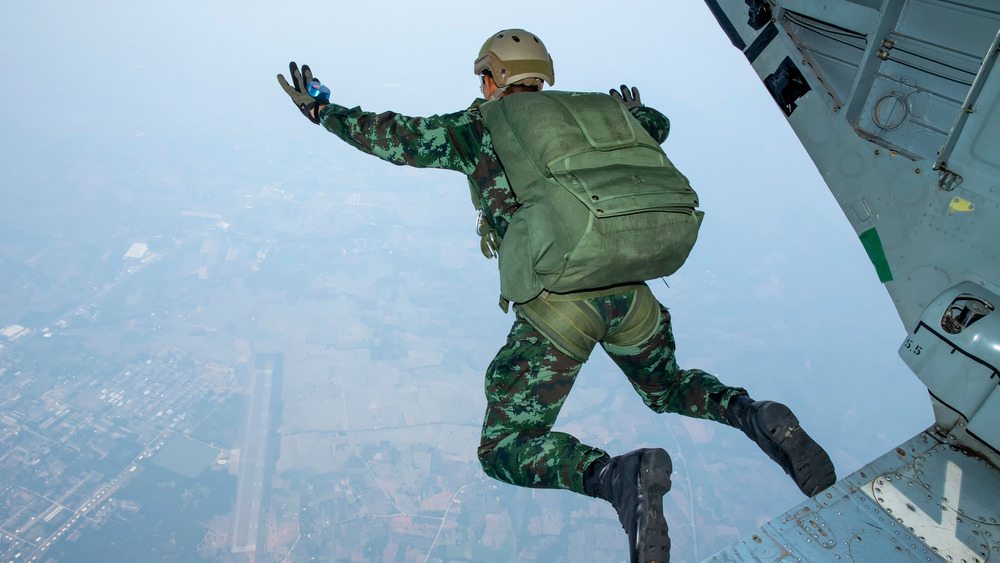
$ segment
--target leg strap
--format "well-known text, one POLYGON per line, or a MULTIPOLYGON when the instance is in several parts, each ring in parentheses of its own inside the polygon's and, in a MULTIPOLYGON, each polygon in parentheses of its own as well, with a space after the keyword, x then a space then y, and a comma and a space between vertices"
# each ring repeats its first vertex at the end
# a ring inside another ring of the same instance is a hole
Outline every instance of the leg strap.
POLYGON ((544 292, 540 296, 525 303, 516 304, 516 309, 521 316, 540 332, 548 338, 555 347, 577 361, 584 362, 588 359, 596 344, 603 338, 606 328, 604 321, 594 308, 585 300, 559 300, 557 295, 544 292))

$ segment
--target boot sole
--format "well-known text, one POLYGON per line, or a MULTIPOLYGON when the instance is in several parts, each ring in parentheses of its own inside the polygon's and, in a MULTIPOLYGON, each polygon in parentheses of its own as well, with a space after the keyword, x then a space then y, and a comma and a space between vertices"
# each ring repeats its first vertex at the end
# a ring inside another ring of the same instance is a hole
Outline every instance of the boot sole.
POLYGON ((835 483, 836 479, 834 466, 829 456, 801 427, 797 418, 784 404, 773 402, 766 402, 758 411, 757 418, 760 425, 766 431, 767 435, 785 457, 788 463, 778 463, 783 467, 788 466, 790 470, 786 470, 803 493, 811 497, 835 483))
POLYGON ((638 508, 637 515, 636 537, 630 538, 633 546, 631 563, 665 563, 669 561, 670 542, 668 534, 668 528, 663 511, 662 496, 671 489, 672 462, 666 450, 657 448, 645 451, 641 459, 638 476, 638 488, 642 499, 638 508))

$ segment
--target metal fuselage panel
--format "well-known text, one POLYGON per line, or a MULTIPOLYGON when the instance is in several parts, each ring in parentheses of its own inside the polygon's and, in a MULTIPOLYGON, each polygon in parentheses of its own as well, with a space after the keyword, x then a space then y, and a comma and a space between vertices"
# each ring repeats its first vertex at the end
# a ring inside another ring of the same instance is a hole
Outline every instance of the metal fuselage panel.
POLYGON ((998 96, 1000 73, 986 72, 982 84, 973 89, 982 67, 995 65, 996 57, 988 56, 1000 29, 1000 5, 990 1, 888 0, 884 3, 819 0, 777 2, 753 28, 749 22, 746 0, 706 0, 708 4, 774 96, 858 235, 874 231, 882 251, 865 245, 877 268, 884 254, 885 271, 879 271, 906 328, 910 329, 933 298, 963 280, 981 281, 997 289, 1000 278, 1000 176, 1000 145, 989 138, 1000 123, 998 96), (807 90, 798 94, 787 70, 801 78, 807 90), (938 163, 939 154, 951 145, 949 162, 938 163))
POLYGON ((715 561, 780 560, 824 561, 850 558, 863 561, 1000 560, 1000 471, 1000 310, 1000 129, 1000 2, 988 0, 704 0, 735 47, 742 51, 794 130, 855 230, 880 282, 884 284, 908 333, 898 353, 929 390, 937 425, 711 559, 715 561))
POLYGON ((964 452, 958 445, 963 439, 961 431, 942 435, 943 429, 929 429, 863 467, 820 494, 773 520, 745 538, 705 560, 714 563, 760 561, 848 561, 873 562, 961 561, 981 563, 1000 559, 1000 516, 996 508, 1000 503, 1000 474, 991 463, 964 452))

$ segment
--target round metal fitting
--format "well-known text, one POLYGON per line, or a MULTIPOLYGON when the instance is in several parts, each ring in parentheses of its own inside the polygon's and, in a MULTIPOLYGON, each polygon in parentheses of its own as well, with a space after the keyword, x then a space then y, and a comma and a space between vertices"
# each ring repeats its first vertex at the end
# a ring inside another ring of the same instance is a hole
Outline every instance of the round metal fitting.
POLYGON ((874 106, 872 112, 872 116, 875 123, 878 127, 884 130, 892 130, 898 128, 905 120, 908 115, 907 103, 901 95, 895 93, 891 93, 882 97, 874 106))

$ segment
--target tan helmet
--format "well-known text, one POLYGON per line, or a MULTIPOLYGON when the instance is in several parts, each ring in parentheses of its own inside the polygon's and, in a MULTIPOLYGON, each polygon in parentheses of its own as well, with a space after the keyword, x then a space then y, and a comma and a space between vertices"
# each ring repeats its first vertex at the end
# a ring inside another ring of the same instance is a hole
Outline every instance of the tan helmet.
POLYGON ((534 34, 522 29, 508 29, 496 33, 485 42, 475 62, 474 73, 480 75, 486 70, 490 71, 497 86, 502 89, 511 84, 528 79, 539 79, 530 82, 537 83, 544 79, 551 87, 554 83, 554 73, 552 60, 544 45, 534 34))

